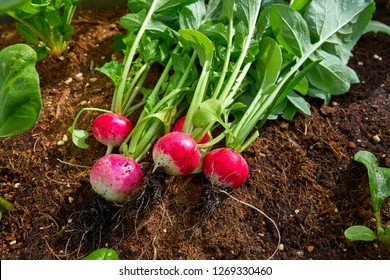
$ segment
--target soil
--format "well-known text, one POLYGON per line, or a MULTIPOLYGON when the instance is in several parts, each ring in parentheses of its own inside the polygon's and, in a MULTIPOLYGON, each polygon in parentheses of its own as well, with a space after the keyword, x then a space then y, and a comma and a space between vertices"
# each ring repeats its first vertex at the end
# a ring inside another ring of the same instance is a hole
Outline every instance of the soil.
MULTIPOLYGON (((278 247, 278 236, 274 224, 254 209, 240 203, 223 193, 205 193, 207 182, 200 174, 174 178, 160 175, 149 178, 158 191, 149 188, 141 191, 154 195, 147 201, 140 200, 140 195, 122 205, 108 203, 94 194, 89 183, 89 169, 97 159, 105 154, 105 148, 90 137, 88 151, 75 147, 67 130, 79 110, 84 107, 109 108, 114 87, 109 79, 94 69, 115 57, 121 58, 121 53, 113 51, 113 36, 124 32, 119 25, 119 18, 126 13, 125 9, 79 10, 74 19, 75 30, 68 53, 63 60, 48 57, 37 63, 44 106, 37 124, 26 133, 0 140, 0 195, 14 204, 14 208, 9 214, 4 213, 1 221, 0 259, 81 259, 94 249, 106 246, 115 248, 123 259, 268 259, 278 247), (211 198, 216 203, 212 205, 203 203, 211 198), (204 215, 206 207, 209 215, 204 215)), ((381 167, 390 167, 390 68, 389 35, 369 33, 363 36, 354 49, 350 64, 362 82, 353 85, 348 93, 334 98, 329 105, 324 105, 321 100, 308 100, 312 105, 312 116, 300 114, 291 122, 282 120, 270 121, 261 129, 259 138, 243 155, 250 165, 250 175, 245 185, 229 194, 262 210, 277 226, 281 234, 281 244, 273 259, 374 259, 390 259, 390 251, 375 242, 349 242, 342 233, 351 225, 365 225, 375 230, 366 168, 352 159, 358 150, 368 150, 376 156, 381 167)), ((0 48, 23 41, 16 31, 13 23, 2 23, 0 27, 0 48)), ((390 25, 390 6, 378 5, 375 18, 390 25)), ((96 114, 87 112, 78 123, 79 127, 88 128, 96 114)), ((390 201, 386 199, 382 215, 385 224, 390 222, 390 201)), ((148 79, 152 85, 159 73, 157 69, 148 79)))

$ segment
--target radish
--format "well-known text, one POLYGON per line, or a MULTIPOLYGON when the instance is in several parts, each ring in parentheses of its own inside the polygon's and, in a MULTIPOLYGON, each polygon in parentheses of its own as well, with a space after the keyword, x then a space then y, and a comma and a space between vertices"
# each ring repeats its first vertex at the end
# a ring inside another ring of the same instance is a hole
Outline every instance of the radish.
POLYGON ((97 140, 107 146, 107 150, 106 154, 110 154, 113 148, 120 146, 130 133, 134 127, 131 121, 125 117, 114 113, 104 113, 106 114, 99 115, 94 121, 92 125, 93 134, 97 140))
POLYGON ((158 140, 153 147, 152 154, 153 160, 157 167, 162 167, 167 174, 172 175, 187 175, 193 172, 198 167, 201 158, 200 151, 194 139, 187 134, 175 131, 176 132, 171 132, 165 135, 158 140))
MULTIPOLYGON (((175 131, 182 132, 184 123, 186 117, 184 116, 178 120, 173 126, 171 130, 173 132, 175 131)), ((198 144, 202 144, 206 143, 209 139, 209 134, 205 134, 203 138, 198 141, 198 144)))
POLYGON ((94 191, 109 201, 119 202, 123 202, 137 189, 141 186, 144 177, 144 173, 140 165, 135 161, 125 156, 117 154, 110 154, 102 157, 94 164, 90 172, 90 182, 94 191))
POLYGON ((232 149, 228 148, 219 148, 209 152, 203 159, 202 167, 202 171, 204 175, 212 184, 220 187, 229 188, 236 188, 243 184, 246 180, 248 176, 248 166, 245 160, 239 153, 232 149))

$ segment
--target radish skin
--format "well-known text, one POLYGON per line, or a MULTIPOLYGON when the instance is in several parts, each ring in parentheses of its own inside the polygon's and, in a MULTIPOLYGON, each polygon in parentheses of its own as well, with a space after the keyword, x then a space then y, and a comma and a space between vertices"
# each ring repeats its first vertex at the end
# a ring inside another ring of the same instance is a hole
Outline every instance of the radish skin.
MULTIPOLYGON (((177 131, 178 132, 182 132, 184 123, 185 121, 185 115, 178 120, 176 122, 173 126, 171 130, 173 132, 177 131)), ((209 139, 209 134, 205 134, 203 138, 198 141, 198 144, 202 144, 206 143, 209 139)))
POLYGON ((119 202, 123 202, 137 189, 143 184, 144 173, 140 165, 133 160, 123 155, 115 154, 109 154, 111 155, 106 155, 99 159, 93 166, 90 172, 90 182, 94 191, 109 201, 119 202))
POLYGON ((113 148, 120 146, 130 133, 134 127, 131 121, 125 117, 114 113, 104 113, 106 114, 99 115, 94 121, 92 125, 93 134, 98 141, 103 144, 107 146, 107 150, 106 154, 110 154, 113 148))
POLYGON ((225 188, 236 188, 242 185, 246 180, 248 176, 248 166, 245 160, 239 153, 232 149, 228 148, 219 148, 209 152, 204 158, 202 164, 202 171, 205 177, 214 185, 225 188))
POLYGON ((193 173, 199 165, 201 157, 199 148, 198 148, 197 144, 193 138, 187 134, 180 132, 170 132, 159 139, 153 147, 152 154, 154 162, 156 166, 162 167, 167 174, 176 176, 179 175, 187 175, 193 173))

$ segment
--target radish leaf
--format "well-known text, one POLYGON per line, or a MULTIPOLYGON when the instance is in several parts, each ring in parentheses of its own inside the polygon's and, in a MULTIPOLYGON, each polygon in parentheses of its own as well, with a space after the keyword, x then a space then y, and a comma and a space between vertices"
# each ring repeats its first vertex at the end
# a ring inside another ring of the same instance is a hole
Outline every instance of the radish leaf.
POLYGON ((0 51, 0 137, 6 137, 22 133, 32 127, 37 122, 42 105, 39 83, 39 76, 35 68, 37 57, 33 49, 27 45, 23 44, 17 44, 7 47, 0 51))
POLYGON ((370 229, 364 226, 356 225, 358 226, 352 226, 346 229, 344 233, 345 237, 349 240, 356 241, 372 241, 376 239, 377 237, 375 233, 370 229))

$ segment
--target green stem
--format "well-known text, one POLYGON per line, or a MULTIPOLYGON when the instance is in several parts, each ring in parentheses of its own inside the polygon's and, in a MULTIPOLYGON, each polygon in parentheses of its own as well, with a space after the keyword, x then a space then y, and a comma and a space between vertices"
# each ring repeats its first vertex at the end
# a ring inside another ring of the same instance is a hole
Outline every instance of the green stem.
POLYGON ((141 39, 152 16, 156 8, 158 0, 153 0, 152 4, 139 30, 128 55, 127 54, 121 81, 118 87, 115 88, 113 100, 113 111, 118 114, 122 114, 122 100, 125 89, 126 84, 128 75, 135 55, 141 39))
POLYGON ((230 62, 231 53, 233 37, 234 37, 233 30, 233 21, 232 18, 229 22, 229 26, 228 33, 229 38, 228 42, 226 55, 225 60, 218 83, 213 94, 213 98, 217 98, 220 93, 222 87, 224 83, 225 79, 228 69, 230 62))
POLYGON ((125 103, 125 105, 122 111, 123 114, 126 115, 128 110, 133 103, 142 85, 148 74, 150 68, 150 64, 144 64, 137 72, 132 81, 123 99, 123 103, 125 103))
POLYGON ((189 134, 192 129, 192 119, 195 112, 196 111, 203 100, 204 95, 207 87, 210 74, 211 70, 211 60, 206 60, 204 64, 203 69, 198 82, 191 102, 189 108, 187 112, 185 121, 183 125, 183 133, 185 133, 189 134))

